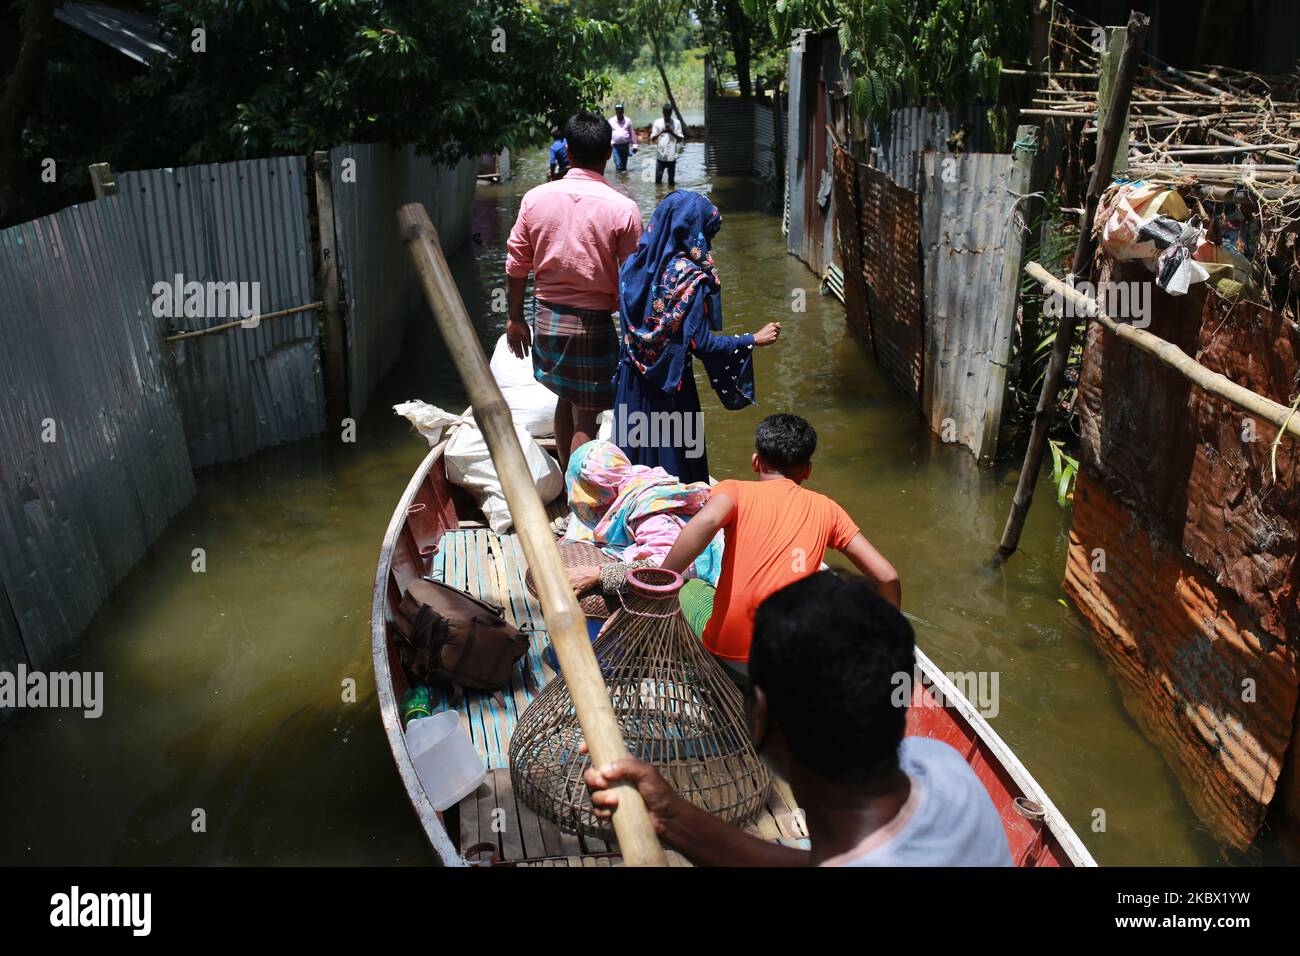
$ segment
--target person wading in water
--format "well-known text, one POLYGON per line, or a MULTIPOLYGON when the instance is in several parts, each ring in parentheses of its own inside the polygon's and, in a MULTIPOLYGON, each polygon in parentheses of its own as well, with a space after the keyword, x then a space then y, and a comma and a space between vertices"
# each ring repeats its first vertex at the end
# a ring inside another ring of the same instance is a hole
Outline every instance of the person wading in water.
POLYGON ((712 386, 725 408, 733 411, 755 403, 753 349, 775 343, 781 333, 781 323, 769 322, 755 334, 723 335, 721 283, 710 247, 723 222, 718 208, 707 196, 685 190, 672 192, 657 206, 634 254, 624 264, 620 274, 621 355, 616 380, 613 438, 633 463, 661 467, 686 483, 710 480, 704 441, 703 418, 692 365, 698 357, 712 386))
POLYGON ((612 314, 618 309, 618 276, 620 263, 634 251, 642 231, 641 214, 635 201, 611 188, 602 173, 611 155, 611 126, 601 115, 581 111, 568 118, 565 131, 571 167, 564 178, 535 187, 526 193, 507 243, 508 322, 506 335, 512 353, 523 359, 532 347, 535 378, 558 396, 554 432, 561 466, 566 468, 571 451, 596 437, 598 413, 613 406, 613 378, 619 358, 619 343, 612 314), (534 275, 535 329, 531 331, 523 316, 528 275, 534 275))

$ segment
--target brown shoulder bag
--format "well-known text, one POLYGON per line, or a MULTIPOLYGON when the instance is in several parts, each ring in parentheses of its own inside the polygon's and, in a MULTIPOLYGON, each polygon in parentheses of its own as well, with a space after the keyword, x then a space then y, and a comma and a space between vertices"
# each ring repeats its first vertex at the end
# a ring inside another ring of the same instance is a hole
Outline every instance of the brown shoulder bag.
MULTIPOLYGON (((528 636, 504 620, 504 608, 488 604, 469 593, 440 582, 419 579, 411 582, 398 608, 393 621, 401 661, 412 683, 442 683, 452 688, 453 705, 460 702, 464 688, 497 692, 508 683, 516 663, 525 656, 529 646, 528 636)), ((527 666, 522 669, 525 684, 531 683, 527 666)))

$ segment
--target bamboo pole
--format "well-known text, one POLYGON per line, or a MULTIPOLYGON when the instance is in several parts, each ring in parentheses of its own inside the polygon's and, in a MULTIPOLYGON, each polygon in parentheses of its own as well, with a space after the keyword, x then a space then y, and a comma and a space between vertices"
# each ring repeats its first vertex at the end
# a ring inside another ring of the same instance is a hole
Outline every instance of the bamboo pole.
MULTIPOLYGON (((397 220, 447 348, 470 397, 475 418, 490 449, 542 605, 551 639, 593 762, 598 766, 628 755, 600 670, 592 650, 584 617, 571 588, 542 503, 531 480, 507 405, 494 379, 439 244, 437 234, 422 204, 410 203, 398 209, 397 220)), ((631 866, 667 866, 667 862, 642 799, 634 787, 622 785, 612 823, 624 861, 631 866)))
POLYGON ((165 338, 166 343, 200 337, 221 332, 238 327, 255 328, 262 321, 299 313, 321 308, 323 304, 320 300, 307 304, 236 320, 199 330, 182 332, 170 335, 165 338))
POLYGON ((1117 321, 1105 313, 1097 302, 1053 276, 1037 262, 1029 262, 1024 270, 1047 290, 1063 297, 1075 306, 1076 313, 1095 319, 1118 338, 1149 354, 1206 392, 1222 399, 1249 413, 1265 420, 1293 438, 1300 440, 1300 420, 1295 419, 1291 408, 1250 390, 1197 362, 1175 345, 1145 330, 1117 321))
MULTIPOLYGON (((1207 130, 1208 135, 1219 140, 1232 143, 1243 147, 1252 145, 1245 140, 1217 130, 1207 130)), ((1277 159, 1296 159, 1284 151, 1285 147, 1277 148, 1282 144, 1274 144, 1268 148, 1267 156, 1277 159)), ((1294 144, 1290 147, 1294 150, 1294 144)))
MULTIPOLYGON (((1129 112, 1129 104, 1149 23, 1148 16, 1132 11, 1128 21, 1124 42, 1105 114, 1099 117, 1101 128, 1083 216, 1079 224, 1080 232, 1072 267, 1073 275, 1088 275, 1096 248, 1093 225, 1101 194, 1111 181, 1118 145, 1123 135, 1129 112)), ((1035 412, 1028 447, 1007 521, 997 553, 998 560, 1005 560, 1016 550, 1030 506, 1046 446, 1054 406, 1075 331, 1075 317, 1065 309, 1060 319, 1035 412)))
POLYGON ((1020 109, 1019 115, 1049 118, 1072 119, 1095 119, 1095 114, 1091 112, 1045 109, 1031 109, 1020 109))
POLYGON ((1234 154, 1276 151, 1281 152, 1284 156, 1286 150, 1294 150, 1296 146, 1289 144, 1268 144, 1264 145, 1207 146, 1195 145, 1183 145, 1162 147, 1160 151, 1171 156, 1192 155, 1230 155, 1234 154))

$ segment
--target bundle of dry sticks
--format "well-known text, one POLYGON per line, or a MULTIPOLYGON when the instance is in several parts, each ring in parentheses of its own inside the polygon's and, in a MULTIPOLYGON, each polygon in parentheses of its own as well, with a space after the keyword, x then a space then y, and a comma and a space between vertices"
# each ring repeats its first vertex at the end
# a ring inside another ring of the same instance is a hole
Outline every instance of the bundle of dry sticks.
MULTIPOLYGON (((1300 73, 1267 76, 1229 68, 1177 69, 1151 60, 1141 69, 1130 103, 1128 146, 1121 173, 1129 178, 1165 183, 1178 188, 1209 228, 1213 241, 1228 241, 1252 261, 1276 308, 1294 315, 1300 289, 1300 73)), ((1069 163, 1080 142, 1096 136, 1104 35, 1097 26, 1079 22, 1059 6, 1051 24, 1049 70, 1034 77, 1040 84, 1025 115, 1048 120, 1063 134, 1063 160, 1069 163)))

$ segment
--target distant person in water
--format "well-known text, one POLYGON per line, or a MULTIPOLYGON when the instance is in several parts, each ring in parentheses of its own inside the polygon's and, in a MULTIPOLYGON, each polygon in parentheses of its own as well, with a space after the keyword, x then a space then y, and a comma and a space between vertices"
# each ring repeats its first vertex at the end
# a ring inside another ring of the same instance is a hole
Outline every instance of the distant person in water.
POLYGON ((897 609, 901 603, 901 587, 896 569, 872 545, 844 509, 829 497, 802 487, 811 474, 818 435, 807 421, 793 414, 774 414, 762 420, 756 430, 752 467, 758 478, 753 481, 725 480, 713 485, 709 501, 684 527, 661 566, 681 574, 710 543, 719 529, 724 529, 725 547, 716 592, 701 580, 688 580, 679 595, 687 622, 742 687, 747 683, 756 610, 771 594, 819 570, 827 546, 840 551, 875 584, 883 598, 897 609))
POLYGON ((611 127, 613 156, 616 170, 624 173, 627 169, 629 155, 637 152, 636 130, 630 119, 626 117, 623 104, 618 102, 615 106, 615 116, 608 118, 611 127))
POLYGON ((549 153, 548 179, 552 181, 564 177, 570 166, 568 147, 560 129, 554 129, 553 138, 549 153))
POLYGON ((512 353, 523 359, 532 347, 535 378, 556 394, 555 433, 561 465, 566 467, 571 451, 595 437, 599 412, 613 407, 613 380, 620 350, 612 314, 618 307, 618 272, 621 262, 635 250, 642 229, 640 210, 633 200, 610 187, 602 172, 611 154, 611 128, 602 115, 582 111, 569 118, 565 132, 571 168, 564 178, 538 186, 526 192, 507 243, 508 341, 512 353), (523 314, 528 275, 534 275, 535 328, 530 330, 523 314))
POLYGON ((754 334, 722 335, 721 282, 709 247, 723 219, 710 198, 688 190, 669 193, 656 209, 636 249, 621 268, 619 309, 622 333, 616 380, 612 439, 634 464, 662 467, 685 483, 710 480, 701 407, 694 374, 693 360, 698 358, 724 407, 733 411, 755 403, 753 349, 777 342, 782 327, 770 322, 754 334))
POLYGON ((674 188, 676 162, 685 139, 685 132, 680 122, 672 117, 672 104, 664 103, 662 107, 662 117, 653 122, 650 138, 656 145, 656 166, 655 179, 656 185, 661 184, 666 171, 669 186, 674 188))
POLYGON ((1012 866, 1007 835, 991 798, 961 754, 942 741, 904 735, 907 709, 895 703, 897 678, 914 672, 914 638, 909 622, 864 579, 827 571, 808 576, 773 593, 757 608, 750 661, 752 684, 743 702, 748 731, 757 752, 778 776, 788 782, 807 822, 810 850, 787 847, 752 836, 679 797, 655 767, 631 757, 585 771, 585 778, 597 816, 608 819, 618 804, 618 783, 637 787, 660 839, 698 865, 815 866, 1012 866))

